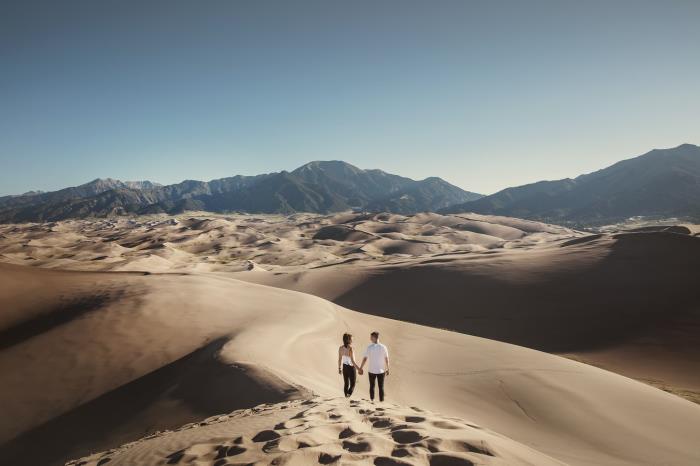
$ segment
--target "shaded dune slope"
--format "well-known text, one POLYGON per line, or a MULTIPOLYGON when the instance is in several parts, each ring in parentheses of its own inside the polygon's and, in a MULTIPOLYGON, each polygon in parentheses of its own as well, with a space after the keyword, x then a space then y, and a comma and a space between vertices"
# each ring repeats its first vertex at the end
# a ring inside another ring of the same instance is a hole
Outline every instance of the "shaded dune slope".
POLYGON ((700 290, 695 286, 697 278, 691 271, 700 264, 700 239, 674 234, 622 234, 573 250, 555 249, 529 254, 527 258, 505 255, 486 262, 476 260, 455 260, 450 262, 419 264, 413 267, 390 267, 373 271, 366 280, 333 299, 338 304, 365 312, 451 329, 548 351, 571 351, 600 348, 644 334, 650 330, 690 319, 700 319, 700 290), (415 288, 406 284, 421 284, 415 288))
POLYGON ((0 450, 0 456, 10 464, 62 464, 63 460, 123 444, 156 431, 176 428, 231 409, 253 406, 265 402, 308 397, 309 393, 302 388, 292 386, 263 372, 253 366, 223 364, 217 353, 228 339, 219 338, 183 357, 106 393, 24 433, 8 442, 0 450), (36 445, 44 446, 37 450, 36 445))

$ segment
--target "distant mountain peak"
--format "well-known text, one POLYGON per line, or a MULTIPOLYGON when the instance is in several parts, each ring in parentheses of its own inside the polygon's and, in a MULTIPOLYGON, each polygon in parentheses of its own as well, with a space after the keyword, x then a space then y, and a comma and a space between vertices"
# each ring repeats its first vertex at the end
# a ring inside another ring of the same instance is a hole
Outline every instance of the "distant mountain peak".
POLYGON ((359 168, 347 162, 341 160, 334 159, 330 160, 316 160, 308 162, 297 168, 299 169, 319 167, 320 168, 332 166, 342 166, 351 167, 359 170, 359 168))
POLYGON ((119 180, 118 180, 111 178, 96 178, 84 184, 83 186, 91 185, 104 184, 110 184, 119 183, 119 180))
MULTIPOLYGON (((665 150, 683 149, 688 149, 700 151, 700 146, 689 143, 683 143, 676 147, 671 149, 667 149, 665 150)), ((657 150, 663 150, 665 149, 654 149, 657 150)))
POLYGON ((126 188, 137 189, 148 189, 161 186, 161 184, 146 180, 140 181, 123 181, 109 177, 105 178, 98 178, 77 187, 94 187, 102 189, 126 188))
POLYGON ((140 181, 126 181, 122 183, 130 188, 135 189, 151 189, 164 186, 162 184, 154 182, 147 180, 140 181))
POLYGON ((474 201, 450 207, 449 212, 468 211, 542 220, 550 223, 593 224, 610 223, 636 216, 657 217, 676 217, 700 219, 700 147, 686 143, 670 149, 655 149, 639 156, 620 161, 606 168, 570 179, 538 182, 510 188, 474 201))
POLYGON ((112 178, 98 178, 83 185, 37 196, 22 196, 9 200, 0 200, 0 222, 59 220, 65 218, 122 214, 160 213, 177 213, 187 210, 207 210, 217 212, 243 211, 252 213, 335 212, 353 209, 389 211, 408 214, 423 211, 432 211, 480 197, 436 177, 418 181, 374 169, 364 170, 341 160, 317 160, 305 164, 291 172, 284 171, 254 176, 236 176, 218 179, 207 182, 191 180, 172 185, 164 186, 148 181, 123 182, 112 178))
POLYGON ((292 171, 291 173, 296 174, 307 172, 322 171, 339 174, 352 173, 360 173, 365 171, 347 162, 339 160, 316 160, 305 164, 292 171))

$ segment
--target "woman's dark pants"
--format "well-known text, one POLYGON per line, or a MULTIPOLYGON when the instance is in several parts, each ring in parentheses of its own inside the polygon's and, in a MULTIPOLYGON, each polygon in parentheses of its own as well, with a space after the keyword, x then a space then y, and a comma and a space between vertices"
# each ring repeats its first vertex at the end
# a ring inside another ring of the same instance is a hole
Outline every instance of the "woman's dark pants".
POLYGON ((355 386, 356 380, 356 371, 354 366, 343 364, 343 368, 344 390, 345 397, 349 397, 353 392, 355 386))

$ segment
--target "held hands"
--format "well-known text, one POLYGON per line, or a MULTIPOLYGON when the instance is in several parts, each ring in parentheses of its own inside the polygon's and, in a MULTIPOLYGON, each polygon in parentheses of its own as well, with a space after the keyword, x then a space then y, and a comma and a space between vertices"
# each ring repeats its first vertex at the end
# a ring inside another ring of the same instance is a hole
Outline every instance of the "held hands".
POLYGON ((362 375, 363 375, 364 372, 362 368, 360 367, 357 368, 359 374, 362 375))

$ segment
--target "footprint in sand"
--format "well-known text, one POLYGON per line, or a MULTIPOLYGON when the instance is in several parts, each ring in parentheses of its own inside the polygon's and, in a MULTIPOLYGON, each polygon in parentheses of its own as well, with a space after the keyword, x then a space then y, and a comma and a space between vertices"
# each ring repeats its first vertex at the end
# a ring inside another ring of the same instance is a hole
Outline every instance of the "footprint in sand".
POLYGON ((280 438, 280 434, 273 430, 264 430, 255 435, 252 439, 255 443, 268 441, 280 438))
POLYGON ((266 453, 270 453, 270 452, 278 450, 279 444, 279 439, 276 439, 269 441, 262 447, 262 451, 266 453))
POLYGON ((346 450, 353 453, 360 453, 367 452, 371 451, 371 447, 370 443, 361 441, 359 442, 352 442, 347 440, 342 442, 342 447, 346 450))
POLYGON ((426 419, 425 417, 417 416, 406 416, 405 418, 406 422, 417 423, 421 423, 425 421, 426 419))
POLYGON ((219 445, 214 448, 217 450, 217 456, 213 459, 218 460, 226 457, 227 447, 228 446, 223 445, 219 445))
POLYGON ((418 432, 409 430, 397 430, 391 433, 392 438, 398 443, 403 444, 409 444, 419 442, 425 438, 418 432))
POLYGON ((393 458, 385 457, 376 457, 373 464, 376 466, 410 466, 410 464, 393 458))
POLYGON ((441 453, 437 453, 430 456, 429 461, 429 466, 474 466, 473 462, 467 459, 452 455, 448 454, 441 453))
POLYGON ((373 428, 381 429, 386 428, 392 427, 394 425, 393 424, 389 419, 385 418, 369 418, 372 423, 373 428))
POLYGON ((403 457, 412 456, 410 452, 405 448, 401 447, 394 449, 391 454, 392 457, 398 457, 402 458, 403 457))
POLYGON ((226 451, 226 456, 229 457, 239 455, 247 451, 247 449, 243 447, 237 446, 239 445, 233 445, 235 446, 228 447, 226 451))
POLYGON ((179 463, 182 458, 183 458, 185 454, 185 450, 180 450, 171 454, 166 457, 169 460, 165 463, 167 464, 175 464, 179 463))
POLYGON ((331 455, 326 453, 322 453, 319 455, 318 462, 321 464, 326 465, 335 463, 340 459, 342 455, 331 455))

